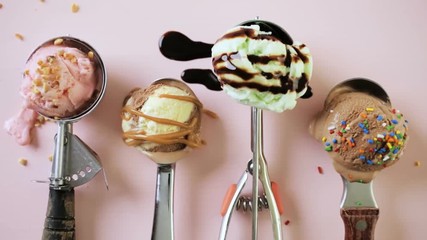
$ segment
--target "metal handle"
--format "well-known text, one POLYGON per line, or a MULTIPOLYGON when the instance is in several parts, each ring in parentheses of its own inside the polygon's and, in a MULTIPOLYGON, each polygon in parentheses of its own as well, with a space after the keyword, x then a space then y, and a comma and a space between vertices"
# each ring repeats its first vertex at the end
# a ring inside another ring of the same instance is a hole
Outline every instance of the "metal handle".
POLYGON ((166 165, 159 164, 157 170, 156 194, 155 197, 155 208, 153 224, 152 235, 152 240, 174 240, 174 218, 173 214, 174 192, 174 174, 175 164, 164 164, 166 165))
POLYGON ((74 240, 75 238, 74 198, 74 189, 64 190, 58 190, 51 187, 49 193, 49 197, 47 210, 44 228, 42 238, 42 240, 74 240))
MULTIPOLYGON (((271 182, 268 173, 267 166, 263 151, 263 121, 262 110, 254 107, 252 107, 251 124, 252 122, 252 141, 251 143, 253 155, 252 162, 253 160, 253 171, 252 208, 255 209, 259 209, 259 204, 258 200, 259 192, 258 188, 259 184, 258 180, 261 180, 269 206, 274 236, 275 240, 282 240, 281 218, 271 186, 271 182)), ((252 211, 252 240, 256 240, 258 237, 258 211, 252 211)))
MULTIPOLYGON (((262 149, 263 144, 262 117, 262 110, 254 107, 251 107, 251 133, 252 137, 251 147, 253 154, 252 161, 253 165, 253 169, 252 176, 253 174, 252 193, 252 209, 258 209, 259 183, 259 165, 264 159, 262 149)), ((252 240, 256 240, 258 236, 258 210, 252 212, 252 240)))

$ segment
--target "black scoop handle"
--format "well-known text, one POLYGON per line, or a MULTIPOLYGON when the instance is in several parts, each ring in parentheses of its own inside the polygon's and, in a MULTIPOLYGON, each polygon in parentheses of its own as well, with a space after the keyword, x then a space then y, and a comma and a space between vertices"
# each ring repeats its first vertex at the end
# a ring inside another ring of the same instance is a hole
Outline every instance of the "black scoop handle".
POLYGON ((74 195, 74 189, 59 190, 50 188, 49 193, 48 205, 43 233, 42 240, 75 240, 75 230, 74 205, 75 200, 74 195))

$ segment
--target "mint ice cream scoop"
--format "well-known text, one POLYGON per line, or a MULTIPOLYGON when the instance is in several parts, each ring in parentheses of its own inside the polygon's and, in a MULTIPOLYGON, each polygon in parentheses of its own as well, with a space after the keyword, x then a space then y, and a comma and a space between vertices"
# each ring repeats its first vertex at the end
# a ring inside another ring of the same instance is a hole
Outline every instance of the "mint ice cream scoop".
POLYGON ((259 25, 252 25, 248 26, 238 26, 231 29, 218 39, 212 48, 212 58, 213 68, 222 86, 222 88, 227 94, 241 103, 263 109, 279 112, 286 110, 293 109, 296 105, 297 99, 304 95, 308 89, 308 84, 312 74, 312 58, 309 50, 305 44, 295 42, 291 45, 283 42, 270 32, 262 31, 259 25))

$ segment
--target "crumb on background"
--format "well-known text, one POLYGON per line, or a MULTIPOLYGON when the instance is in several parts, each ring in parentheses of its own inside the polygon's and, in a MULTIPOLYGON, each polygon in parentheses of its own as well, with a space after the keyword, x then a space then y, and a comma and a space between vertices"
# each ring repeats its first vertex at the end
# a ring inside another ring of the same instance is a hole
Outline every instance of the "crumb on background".
POLYGON ((0 5, 0 9, 3 8, 3 4, 1 2, 0 5))
POLYGON ((289 225, 290 224, 290 220, 286 220, 284 223, 285 225, 289 225))
POLYGON ((48 160, 52 162, 53 160, 53 155, 50 155, 48 158, 48 160))
POLYGON ((23 35, 19 33, 15 33, 15 37, 20 40, 23 41, 24 40, 24 36, 23 35))
POLYGON ((415 161, 415 165, 416 167, 420 167, 421 165, 421 161, 415 161))
POLYGON ((22 165, 23 166, 27 166, 28 162, 28 160, 23 158, 19 158, 18 161, 18 163, 22 165))
POLYGON ((78 12, 80 8, 78 4, 74 3, 73 3, 71 7, 71 11, 74 13, 77 13, 78 12))
POLYGON ((320 166, 318 166, 317 169, 319 174, 323 174, 324 172, 322 167, 320 166))

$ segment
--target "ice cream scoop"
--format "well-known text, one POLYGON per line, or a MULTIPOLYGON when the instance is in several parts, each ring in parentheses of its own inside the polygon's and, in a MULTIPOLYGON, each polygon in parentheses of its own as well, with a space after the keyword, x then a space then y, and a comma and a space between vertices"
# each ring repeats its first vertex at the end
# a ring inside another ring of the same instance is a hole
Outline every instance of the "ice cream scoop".
POLYGON ((312 58, 309 50, 305 44, 294 42, 287 32, 277 25, 271 22, 262 20, 248 20, 229 30, 213 44, 193 41, 182 33, 174 31, 167 32, 160 37, 159 46, 161 53, 166 57, 174 60, 185 61, 212 56, 213 71, 209 69, 185 69, 180 77, 187 83, 201 83, 211 90, 223 90, 233 98, 241 103, 262 109, 280 112, 295 108, 297 98, 309 98, 312 94, 309 84, 312 73, 312 58))
POLYGON ((332 89, 326 99, 323 111, 321 111, 311 125, 311 131, 313 136, 324 144, 324 148, 329 154, 333 161, 334 166, 337 172, 350 181, 369 182, 374 178, 377 173, 383 169, 396 163, 399 159, 406 145, 407 135, 407 121, 401 112, 393 108, 388 98, 380 98, 372 93, 361 91, 355 83, 364 83, 371 92, 376 84, 371 81, 360 79, 354 79, 340 84, 332 89))
POLYGON ((175 163, 186 155, 190 149, 200 147, 203 143, 200 134, 201 115, 202 105, 192 90, 183 82, 173 79, 161 79, 154 82, 145 89, 138 88, 131 91, 125 98, 122 111, 122 120, 123 140, 127 145, 135 147, 151 159, 158 164, 156 191, 156 198, 153 226, 152 239, 158 239, 165 240, 174 238, 173 210, 174 176, 175 163))
POLYGON ((200 134, 201 111, 202 105, 193 92, 186 84, 176 80, 170 79, 162 79, 155 82, 145 89, 133 89, 125 99, 122 115, 122 121, 123 137, 126 144, 135 147, 157 163, 162 164, 168 164, 173 163, 182 158, 191 148, 195 148, 202 145, 200 134))
POLYGON ((259 25, 254 24, 249 26, 244 26, 240 25, 229 30, 220 38, 216 42, 212 48, 212 56, 213 68, 221 84, 223 89, 228 95, 242 103, 262 109, 266 109, 277 112, 281 112, 295 107, 297 99, 305 94, 308 89, 308 83, 311 77, 312 71, 312 58, 309 50, 305 44, 300 43, 286 44, 270 32, 262 31, 259 25))
POLYGON ((377 173, 383 169, 396 163, 400 157, 406 144, 407 138, 408 123, 400 112, 393 108, 389 98, 383 88, 373 81, 366 79, 357 78, 345 81, 334 87, 326 98, 324 108, 316 117, 310 126, 310 132, 318 140, 324 144, 324 148, 333 160, 336 171, 343 177, 344 189, 341 204, 341 216, 344 222, 345 230, 345 240, 373 240, 375 234, 374 230, 379 216, 379 209, 374 196, 373 187, 373 180, 377 173))
POLYGON ((35 112, 52 119, 58 119, 75 118, 81 115, 95 103, 102 84, 99 80, 100 71, 96 69, 93 51, 81 49, 69 38, 56 38, 48 41, 36 49, 28 59, 26 63, 21 86, 20 93, 24 101, 23 108, 18 115, 6 122, 5 127, 9 133, 15 137, 20 145, 30 144, 31 138, 30 132, 38 115, 35 112))
MULTIPOLYGON (((173 31, 166 32, 160 39, 159 46, 161 53, 167 58, 180 61, 186 61, 211 56, 214 71, 207 69, 187 69, 182 73, 181 77, 185 82, 202 84, 211 90, 223 90, 234 99, 243 104, 251 106, 252 138, 252 150, 253 174, 251 207, 258 210, 259 188, 260 179, 267 196, 267 202, 271 217, 273 230, 275 239, 282 239, 281 219, 269 180, 267 165, 263 155, 262 114, 263 109, 278 112, 293 109, 298 98, 308 98, 312 96, 311 89, 308 84, 312 73, 312 57, 307 47, 301 43, 294 43, 292 39, 284 29, 272 22, 257 19, 243 22, 229 30, 213 44, 201 42, 196 42, 181 33, 173 31)), ((235 205, 229 204, 221 226, 220 239, 226 238, 231 212, 235 205)), ((252 239, 258 239, 258 211, 252 211, 252 239)), ((233 199, 236 200, 239 191, 236 191, 233 199)))
POLYGON ((21 92, 25 100, 24 110, 29 112, 34 111, 58 123, 58 131, 55 137, 55 144, 49 190, 49 198, 42 240, 48 240, 60 239, 69 240, 75 239, 74 196, 74 188, 90 181, 102 168, 96 153, 72 132, 72 125, 83 117, 90 113, 100 102, 105 92, 107 79, 105 67, 98 53, 87 43, 73 37, 63 36, 46 41, 31 54, 27 62, 28 71, 24 73, 24 81, 21 92))

